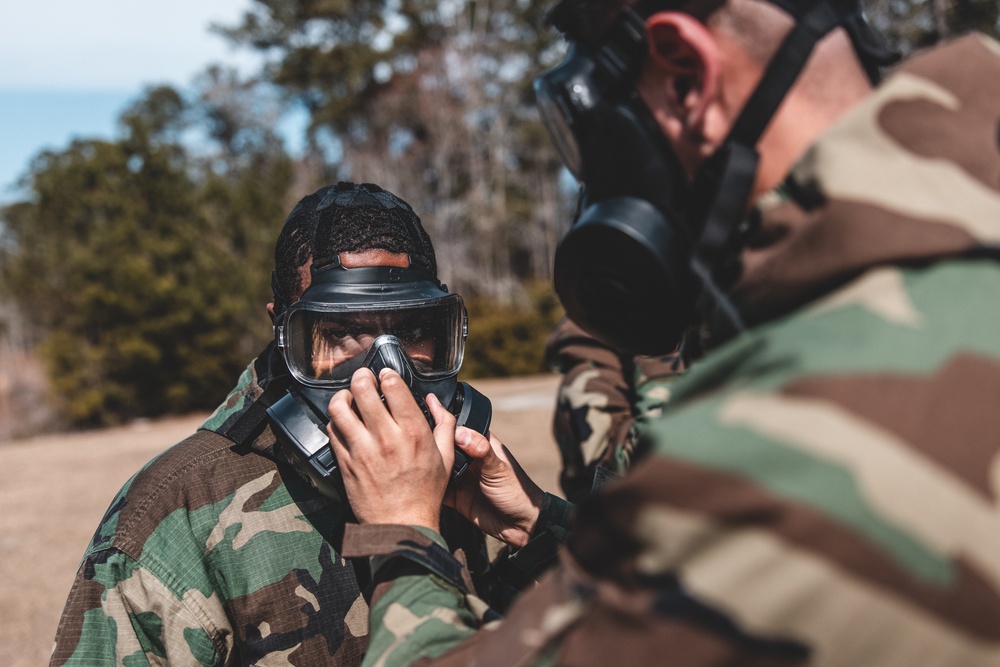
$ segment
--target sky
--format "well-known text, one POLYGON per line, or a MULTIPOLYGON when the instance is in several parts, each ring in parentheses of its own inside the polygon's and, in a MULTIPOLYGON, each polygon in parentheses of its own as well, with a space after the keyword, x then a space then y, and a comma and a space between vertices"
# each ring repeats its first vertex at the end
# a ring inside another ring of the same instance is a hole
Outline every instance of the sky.
POLYGON ((0 202, 8 203, 18 196, 14 184, 25 172, 33 155, 44 149, 64 149, 74 137, 114 138, 116 117, 150 84, 168 83, 183 90, 210 62, 234 66, 246 75, 256 70, 261 62, 260 55, 233 47, 222 37, 209 31, 210 24, 236 25, 253 0, 45 0, 38 2, 0 1, 0 202))

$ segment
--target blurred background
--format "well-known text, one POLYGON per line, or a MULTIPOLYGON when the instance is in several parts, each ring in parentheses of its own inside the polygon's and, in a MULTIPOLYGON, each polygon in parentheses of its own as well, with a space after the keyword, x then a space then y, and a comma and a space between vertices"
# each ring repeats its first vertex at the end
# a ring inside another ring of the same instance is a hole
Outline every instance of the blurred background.
MULTIPOLYGON (((272 336, 266 314, 274 240, 288 211, 300 197, 339 179, 376 182, 411 202, 435 242, 443 281, 466 297, 471 319, 464 378, 518 378, 482 382, 497 410, 497 432, 544 487, 556 489, 557 457, 549 432, 556 377, 543 375, 542 342, 561 312, 550 286, 551 258, 575 208, 576 185, 562 168, 537 118, 530 77, 561 59, 563 47, 543 22, 548 2, 527 0, 44 0, 0 5, 0 507, 0 665, 44 665, 76 564, 107 503, 124 480, 150 457, 191 432, 231 388, 240 372, 272 336)), ((1000 35, 997 0, 865 0, 871 17, 890 43, 905 53, 972 29, 1000 35)))
MULTIPOLYGON (((563 47, 544 23, 545 2, 526 0, 144 0, 48 0, 40 4, 4 3, 0 14, 0 441, 64 429, 101 427, 213 407, 271 334, 265 314, 274 239, 288 210, 305 194, 339 179, 377 182, 412 203, 436 244, 443 281, 468 299, 472 323, 464 376, 499 377, 542 372, 542 340, 561 312, 548 284, 554 248, 572 216, 577 189, 552 150, 535 111, 531 76, 561 59, 563 47)), ((973 28, 997 34, 998 8, 996 0, 870 0, 869 11, 890 42, 905 52, 973 28)))

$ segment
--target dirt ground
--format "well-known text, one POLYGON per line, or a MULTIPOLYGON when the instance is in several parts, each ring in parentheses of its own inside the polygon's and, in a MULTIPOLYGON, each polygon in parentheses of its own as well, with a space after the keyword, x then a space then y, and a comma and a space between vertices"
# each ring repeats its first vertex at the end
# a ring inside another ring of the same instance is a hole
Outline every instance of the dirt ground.
MULTIPOLYGON (((106 507, 120 486, 149 458, 191 433, 208 415, 193 415, 152 422, 140 422, 116 429, 22 440, 0 445, 0 565, 0 665, 7 667, 33 667, 47 664, 59 616, 82 554, 106 507)), ((543 489, 557 492, 558 454, 550 431, 557 376, 539 377, 472 382, 494 401, 493 430, 543 489)))

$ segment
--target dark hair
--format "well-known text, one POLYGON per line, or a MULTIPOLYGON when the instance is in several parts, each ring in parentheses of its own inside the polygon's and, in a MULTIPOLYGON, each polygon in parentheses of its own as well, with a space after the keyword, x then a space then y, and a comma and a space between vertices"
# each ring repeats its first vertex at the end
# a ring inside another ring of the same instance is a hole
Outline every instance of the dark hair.
POLYGON ((325 187, 299 201, 287 218, 275 245, 275 267, 272 279, 272 287, 276 312, 280 312, 304 292, 299 269, 315 258, 330 258, 342 252, 380 249, 409 255, 411 263, 429 270, 436 276, 436 260, 433 246, 418 217, 408 203, 377 185, 368 183, 339 182, 335 185, 325 187))

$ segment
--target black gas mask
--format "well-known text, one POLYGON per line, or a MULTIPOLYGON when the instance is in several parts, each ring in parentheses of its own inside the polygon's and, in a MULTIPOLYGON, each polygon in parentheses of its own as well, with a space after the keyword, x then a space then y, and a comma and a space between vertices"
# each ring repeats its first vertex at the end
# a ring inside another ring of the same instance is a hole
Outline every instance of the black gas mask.
POLYGON ((740 246, 739 229, 751 195, 758 164, 757 141, 800 72, 816 42, 836 26, 845 26, 873 81, 881 67, 894 59, 864 20, 856 0, 771 0, 798 19, 721 147, 690 180, 634 86, 648 52, 644 16, 682 4, 668 0, 639 3, 635 9, 618 3, 589 0, 563 0, 549 13, 550 22, 570 40, 567 55, 560 64, 536 77, 534 85, 541 116, 567 168, 583 184, 577 218, 556 250, 554 286, 570 318, 586 330, 624 352, 661 355, 674 349, 683 331, 710 312, 723 318, 723 324, 738 332, 745 325, 723 290, 739 270, 734 264, 740 246))
MULTIPOLYGON (((378 377, 380 369, 389 368, 401 374, 432 428, 434 423, 423 397, 432 392, 457 418, 458 423, 487 435, 492 415, 491 401, 467 383, 457 381, 467 334, 467 315, 460 295, 450 293, 431 273, 418 267, 366 267, 346 269, 336 256, 330 264, 312 267, 312 282, 304 294, 275 319, 275 337, 294 382, 286 395, 265 410, 285 457, 324 495, 344 498, 341 478, 326 432, 328 403, 336 392, 348 388, 354 371, 367 367, 378 377)), ((467 468, 467 458, 457 447, 453 479, 467 468)))

